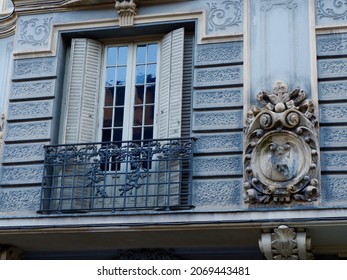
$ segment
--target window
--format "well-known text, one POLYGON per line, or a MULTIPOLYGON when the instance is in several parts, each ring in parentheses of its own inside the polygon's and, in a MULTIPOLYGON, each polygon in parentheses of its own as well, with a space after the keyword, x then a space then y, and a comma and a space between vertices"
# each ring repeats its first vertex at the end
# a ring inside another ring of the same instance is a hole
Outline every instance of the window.
POLYGON ((193 36, 184 36, 184 29, 182 28, 165 35, 162 40, 137 43, 104 45, 97 41, 89 39, 72 39, 69 63, 65 90, 66 94, 60 132, 62 145, 54 145, 47 147, 43 193, 42 210, 57 211, 95 211, 137 209, 168 209, 189 207, 191 198, 190 189, 191 180, 190 167, 192 140, 181 137, 190 135, 190 108, 193 36))

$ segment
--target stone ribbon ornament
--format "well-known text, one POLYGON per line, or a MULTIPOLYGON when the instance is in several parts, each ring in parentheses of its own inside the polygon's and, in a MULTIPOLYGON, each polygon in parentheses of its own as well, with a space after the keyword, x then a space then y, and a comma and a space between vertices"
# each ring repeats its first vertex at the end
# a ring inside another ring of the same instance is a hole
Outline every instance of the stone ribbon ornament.
POLYGON ((253 105, 248 113, 245 130, 244 161, 244 180, 245 202, 252 204, 261 203, 278 204, 298 202, 309 202, 317 200, 319 192, 319 180, 320 168, 319 161, 318 122, 315 115, 315 107, 312 101, 306 98, 306 93, 301 89, 295 89, 289 93, 287 84, 282 81, 275 81, 272 93, 262 90, 257 96, 257 100, 263 105, 263 109, 253 105))

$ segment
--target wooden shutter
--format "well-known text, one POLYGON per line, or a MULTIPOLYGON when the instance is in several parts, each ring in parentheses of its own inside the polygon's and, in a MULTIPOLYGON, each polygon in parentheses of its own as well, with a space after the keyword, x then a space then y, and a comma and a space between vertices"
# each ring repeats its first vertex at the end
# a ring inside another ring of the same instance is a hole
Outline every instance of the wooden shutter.
MULTIPOLYGON (((102 44, 96 41, 89 39, 72 39, 68 76, 66 110, 66 117, 65 144, 84 143, 94 142, 98 115, 98 109, 99 87, 102 56, 102 44)), ((89 162, 84 162, 85 166, 72 164, 64 166, 64 176, 59 183, 63 188, 59 195, 63 200, 59 207, 63 210, 81 209, 85 210, 89 208, 92 192, 92 184, 88 181, 87 170, 89 162)))

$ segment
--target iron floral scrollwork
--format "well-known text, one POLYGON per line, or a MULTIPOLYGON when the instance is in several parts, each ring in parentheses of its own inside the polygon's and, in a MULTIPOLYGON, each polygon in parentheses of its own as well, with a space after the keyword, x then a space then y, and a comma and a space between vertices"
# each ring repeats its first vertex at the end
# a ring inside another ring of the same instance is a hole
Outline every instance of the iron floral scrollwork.
POLYGON ((51 22, 53 18, 52 17, 50 18, 44 18, 41 23, 39 18, 33 18, 25 21, 21 21, 21 26, 20 37, 21 39, 17 41, 22 44, 29 44, 33 46, 40 46, 48 44, 47 40, 50 34, 51 28, 51 22))
POLYGON ((347 19, 347 1, 345 0, 340 0, 328 1, 333 5, 326 8, 325 3, 327 1, 321 0, 317 0, 316 9, 317 7, 317 15, 321 18, 328 17, 326 18, 331 18, 334 20, 343 19, 347 19))
POLYGON ((227 0, 229 1, 223 1, 222 4, 225 8, 219 8, 216 2, 208 3, 209 8, 208 15, 208 22, 210 26, 209 31, 217 30, 223 30, 228 27, 236 25, 237 27, 242 21, 242 4, 243 0, 237 0, 233 1, 227 0))
POLYGON ((318 123, 315 115, 313 102, 306 98, 306 93, 300 89, 295 89, 289 93, 287 83, 280 81, 274 83, 273 93, 262 91, 257 95, 258 101, 265 107, 252 106, 248 114, 245 130, 246 137, 244 155, 244 186, 247 203, 291 203, 295 201, 309 202, 317 199, 319 186, 318 123))

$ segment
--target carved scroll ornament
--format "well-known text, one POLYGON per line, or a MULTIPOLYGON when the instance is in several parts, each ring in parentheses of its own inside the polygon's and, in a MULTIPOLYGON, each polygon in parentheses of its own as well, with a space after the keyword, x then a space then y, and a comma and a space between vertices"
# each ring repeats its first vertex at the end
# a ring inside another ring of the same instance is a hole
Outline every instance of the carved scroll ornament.
POLYGON ((245 131, 244 170, 244 179, 245 199, 246 203, 290 203, 296 201, 310 202, 317 199, 319 186, 318 122, 314 113, 314 105, 311 100, 306 99, 306 93, 300 89, 295 89, 289 93, 287 83, 280 81, 276 81, 272 93, 261 91, 257 96, 258 101, 265 107, 252 106, 248 114, 245 131))

